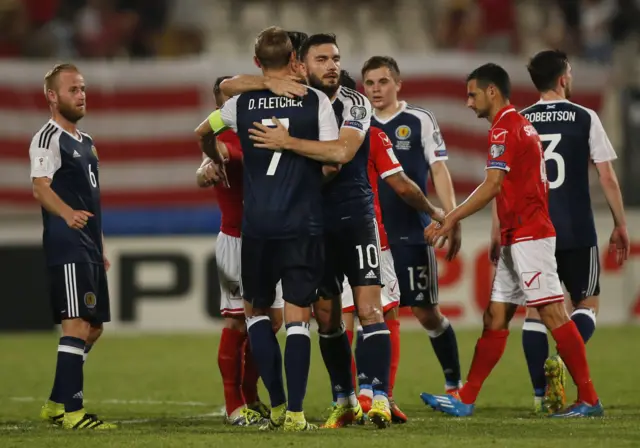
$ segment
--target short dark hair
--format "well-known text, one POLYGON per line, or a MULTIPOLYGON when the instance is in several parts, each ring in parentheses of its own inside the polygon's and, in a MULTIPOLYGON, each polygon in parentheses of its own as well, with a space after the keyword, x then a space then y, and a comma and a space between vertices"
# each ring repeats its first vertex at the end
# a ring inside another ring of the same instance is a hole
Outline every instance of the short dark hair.
POLYGON ((215 81, 213 87, 213 93, 215 98, 218 105, 219 107, 221 104, 220 97, 221 91, 220 86, 221 84, 224 80, 232 78, 232 76, 219 76, 215 81))
POLYGON ((391 57, 387 56, 373 56, 366 61, 363 66, 361 72, 363 79, 367 72, 373 70, 385 67, 389 69, 392 74, 396 77, 400 77, 400 70, 398 65, 395 59, 391 57))
POLYGON ((286 31, 292 43, 293 48, 296 53, 297 59, 301 61, 301 49, 303 45, 309 37, 307 33, 296 31, 286 31))
POLYGON ((355 79, 350 75, 348 71, 344 70, 341 70, 340 77, 340 85, 350 89, 356 90, 357 86, 357 83, 355 79))
POLYGON ((314 34, 308 37, 301 47, 300 52, 300 59, 303 60, 305 59, 311 47, 327 44, 332 44, 338 46, 337 41, 336 35, 332 33, 317 33, 319 34, 314 34))
POLYGON ((551 90, 554 88, 559 78, 566 73, 568 66, 568 59, 567 54, 559 50, 546 50, 538 53, 530 59, 527 68, 533 83, 539 92, 543 92, 551 90))
POLYGON ((287 66, 290 62, 293 51, 293 45, 286 31, 278 27, 272 26, 262 31, 255 40, 255 55, 263 69, 279 69, 287 66))
POLYGON ((475 80, 482 89, 486 89, 489 85, 493 84, 501 93, 505 99, 510 99, 511 83, 508 73, 499 65, 492 63, 487 63, 477 68, 470 73, 467 78, 467 82, 475 80))

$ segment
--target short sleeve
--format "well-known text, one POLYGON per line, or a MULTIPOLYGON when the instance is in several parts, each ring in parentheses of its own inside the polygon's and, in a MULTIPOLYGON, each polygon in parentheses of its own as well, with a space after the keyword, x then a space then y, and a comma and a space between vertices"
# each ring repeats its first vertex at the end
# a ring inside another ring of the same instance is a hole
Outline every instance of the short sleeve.
POLYGON ((375 169, 382 179, 402 171, 404 171, 394 152, 392 143, 386 133, 379 129, 372 127, 370 135, 370 157, 374 163, 375 169))
POLYGON ((500 169, 508 172, 511 168, 512 161, 513 161, 517 145, 516 144, 516 137, 513 132, 513 131, 502 128, 494 128, 490 130, 489 137, 489 151, 486 169, 500 169))
POLYGON ((588 110, 591 117, 590 132, 589 144, 590 148, 590 156, 594 163, 600 163, 615 160, 617 156, 598 116, 596 112, 592 110, 588 110))
POLYGON ((430 112, 425 111, 424 113, 420 113, 422 145, 425 158, 430 165, 436 162, 448 160, 448 156, 445 143, 437 122, 434 115, 430 112))
POLYGON ((42 138, 39 132, 32 140, 29 151, 31 166, 31 179, 46 177, 53 180, 54 175, 61 166, 61 157, 58 136, 54 135, 51 139, 42 138))
POLYGON ((330 101, 326 94, 318 91, 319 101, 318 119, 319 133, 319 141, 328 141, 337 140, 339 137, 339 131, 335 114, 330 101))
POLYGON ((237 132, 237 101, 240 96, 235 96, 226 101, 222 107, 209 115, 208 120, 212 130, 216 135, 221 133, 228 129, 231 129, 237 132))
POLYGON ((355 129, 365 134, 370 129, 372 114, 372 108, 368 99, 360 93, 354 90, 342 88, 341 95, 341 99, 344 104, 343 119, 342 128, 350 128, 355 129))

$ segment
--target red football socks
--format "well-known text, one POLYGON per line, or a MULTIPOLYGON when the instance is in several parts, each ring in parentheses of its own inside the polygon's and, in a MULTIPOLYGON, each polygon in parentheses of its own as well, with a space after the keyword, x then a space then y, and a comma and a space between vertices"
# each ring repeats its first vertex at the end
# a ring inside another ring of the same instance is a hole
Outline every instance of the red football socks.
POLYGON ((400 359, 400 321, 396 319, 385 320, 390 333, 391 347, 391 357, 390 372, 388 392, 389 397, 393 397, 393 392, 400 359))
POLYGON ((225 327, 222 331, 218 353, 218 363, 223 381, 225 404, 228 417, 237 409, 245 404, 243 397, 241 388, 242 370, 242 360, 243 356, 242 347, 246 339, 246 334, 225 327))
POLYGON ((244 347, 244 369, 242 377, 242 392, 245 402, 249 405, 258 401, 258 381, 260 376, 252 355, 248 338, 244 347))
POLYGON ((356 386, 357 372, 354 354, 353 341, 354 335, 353 331, 349 330, 346 330, 347 338, 348 336, 349 345, 352 349, 351 362, 352 384, 355 393, 356 390, 356 386))
POLYGON ((474 404, 484 382, 503 355, 506 346, 509 330, 484 330, 481 337, 477 342, 474 355, 469 373, 465 384, 459 391, 459 395, 462 402, 466 404, 474 404))
POLYGON ((557 344, 557 349, 560 356, 563 360, 578 389, 578 401, 585 402, 591 405, 595 405, 598 401, 598 397, 590 377, 590 372, 587 360, 585 345, 583 340, 574 322, 570 320, 568 322, 552 331, 552 335, 557 344))

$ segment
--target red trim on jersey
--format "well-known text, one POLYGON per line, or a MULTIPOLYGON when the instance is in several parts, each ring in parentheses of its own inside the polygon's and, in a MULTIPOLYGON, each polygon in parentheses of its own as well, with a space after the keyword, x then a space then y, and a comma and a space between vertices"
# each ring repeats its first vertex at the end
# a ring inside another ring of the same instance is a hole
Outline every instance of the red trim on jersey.
POLYGON ((242 154, 241 144, 238 136, 231 129, 219 134, 218 138, 227 148, 229 155, 229 161, 225 166, 230 188, 227 188, 220 184, 214 187, 217 194, 218 203, 221 213, 221 232, 233 237, 240 237, 243 212, 243 195, 242 154))
POLYGON ((531 301, 527 301, 526 307, 537 307, 551 303, 558 302, 564 302, 564 295, 555 295, 557 296, 552 296, 531 301))
POLYGON ((235 317, 239 316, 244 315, 244 308, 233 309, 225 308, 221 310, 221 315, 224 317, 235 317))
POLYGON ((378 185, 379 177, 384 178, 403 170, 393 151, 393 146, 390 139, 384 131, 371 125, 370 130, 370 149, 368 167, 368 175, 374 196, 374 206, 380 241, 381 250, 385 250, 389 248, 388 237, 383 223, 378 192, 378 185))

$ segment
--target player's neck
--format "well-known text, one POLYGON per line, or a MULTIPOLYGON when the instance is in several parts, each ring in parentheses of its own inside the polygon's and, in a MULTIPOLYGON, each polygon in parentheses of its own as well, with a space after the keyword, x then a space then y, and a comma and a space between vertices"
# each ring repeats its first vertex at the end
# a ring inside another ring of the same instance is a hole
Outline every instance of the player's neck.
POLYGON ((505 101, 500 101, 495 104, 491 110, 489 115, 487 118, 489 122, 490 123, 494 123, 493 122, 500 111, 504 108, 508 106, 510 106, 510 102, 507 100, 503 100, 505 101))
POLYGON ((294 74, 289 67, 285 67, 280 69, 264 70, 262 74, 266 77, 281 79, 286 79, 292 75, 294 74))
POLYGON ((561 92, 554 90, 549 90, 551 91, 542 92, 540 96, 541 100, 544 101, 559 101, 566 100, 566 97, 563 92, 561 92))
POLYGON ((400 110, 402 106, 400 102, 397 100, 394 102, 390 103, 387 107, 380 109, 375 110, 376 117, 384 119, 388 118, 396 114, 400 110))
POLYGON ((75 137, 78 136, 77 125, 69 121, 62 116, 58 113, 54 112, 52 115, 51 119, 56 123, 64 130, 75 137))

